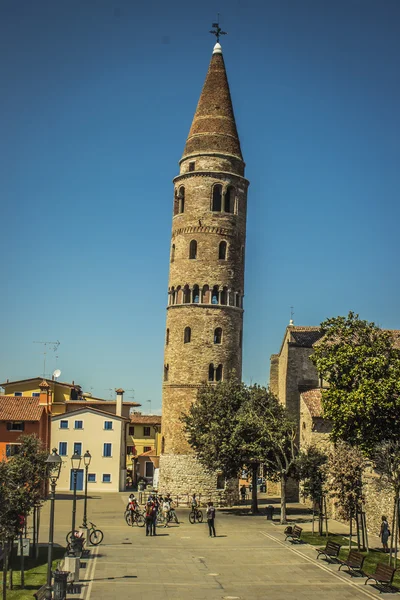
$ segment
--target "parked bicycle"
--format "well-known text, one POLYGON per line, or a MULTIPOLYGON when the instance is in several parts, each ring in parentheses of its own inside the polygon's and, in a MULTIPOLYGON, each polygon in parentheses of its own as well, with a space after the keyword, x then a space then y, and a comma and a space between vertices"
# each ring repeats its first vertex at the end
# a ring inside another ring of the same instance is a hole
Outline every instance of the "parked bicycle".
MULTIPOLYGON (((89 536, 89 540, 91 544, 95 546, 100 544, 102 542, 104 535, 100 529, 96 529, 96 525, 89 521, 90 525, 89 530, 90 531, 89 536)), ((73 531, 75 532, 70 531, 66 536, 66 540, 68 544, 72 544, 71 543, 74 537, 82 537, 82 532, 77 530, 73 531)))
POLYGON ((189 521, 191 524, 195 524, 196 520, 200 523, 204 522, 203 521, 203 514, 201 510, 197 508, 192 508, 192 509, 189 514, 189 521))
POLYGON ((145 524, 145 518, 143 514, 137 511, 134 511, 127 509, 124 514, 124 517, 128 526, 132 526, 132 528, 135 523, 138 527, 143 527, 145 524))

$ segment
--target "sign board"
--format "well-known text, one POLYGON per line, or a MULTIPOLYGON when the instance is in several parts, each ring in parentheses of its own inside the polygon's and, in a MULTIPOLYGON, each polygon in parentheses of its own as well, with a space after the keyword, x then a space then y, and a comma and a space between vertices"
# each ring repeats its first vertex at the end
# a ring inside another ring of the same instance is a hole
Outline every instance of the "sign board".
MULTIPOLYGON (((26 538, 22 538, 22 544, 23 556, 25 556, 29 557, 30 553, 30 539, 26 538)), ((18 540, 17 551, 17 555, 21 557, 21 547, 20 540, 18 540)))

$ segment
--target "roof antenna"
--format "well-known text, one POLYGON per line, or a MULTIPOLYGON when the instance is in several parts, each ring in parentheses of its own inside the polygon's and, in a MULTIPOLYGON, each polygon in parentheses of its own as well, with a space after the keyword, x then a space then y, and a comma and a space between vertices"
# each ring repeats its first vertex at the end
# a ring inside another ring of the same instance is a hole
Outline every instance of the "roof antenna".
POLYGON ((295 314, 293 309, 295 308, 292 306, 290 306, 291 312, 290 311, 291 316, 289 324, 289 326, 293 326, 294 325, 294 321, 293 318, 294 314, 295 314))
POLYGON ((222 30, 219 25, 219 21, 220 13, 217 13, 217 22, 212 23, 213 30, 210 30, 210 33, 216 36, 216 40, 218 44, 219 43, 219 39, 221 35, 225 35, 228 33, 223 31, 222 30))

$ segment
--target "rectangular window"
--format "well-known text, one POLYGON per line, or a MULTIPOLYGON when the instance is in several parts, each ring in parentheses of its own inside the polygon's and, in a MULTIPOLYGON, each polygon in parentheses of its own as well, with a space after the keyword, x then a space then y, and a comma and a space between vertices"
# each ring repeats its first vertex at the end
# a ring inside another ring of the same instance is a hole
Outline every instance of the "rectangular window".
POLYGON ((7 430, 12 431, 24 431, 24 422, 8 422, 7 425, 7 430))
POLYGON ((104 429, 107 430, 112 430, 113 428, 113 422, 111 421, 105 421, 104 424, 104 429))
POLYGON ((127 455, 132 455, 134 452, 134 446, 130 445, 132 446, 127 446, 127 455))
POLYGON ((6 444, 6 456, 9 457, 13 456, 19 453, 20 449, 20 444, 6 444))
POLYGON ((74 442, 74 454, 82 455, 82 443, 80 442, 74 442))
POLYGON ((150 427, 143 427, 143 435, 146 436, 150 436, 150 427))
POLYGON ((67 456, 67 442, 59 442, 59 455, 62 456, 67 456))
POLYGON ((144 447, 143 451, 146 452, 150 451, 152 448, 148 446, 144 446, 144 447))
POLYGON ((38 392, 32 392, 32 397, 40 397, 40 393, 38 392))
POLYGON ((91 483, 95 483, 96 481, 96 474, 94 473, 88 473, 88 482, 91 483))
POLYGON ((148 478, 152 478, 154 474, 154 466, 152 462, 146 462, 145 465, 145 477, 148 478))
POLYGON ((61 420, 60 423, 60 429, 68 429, 68 420, 61 420))
POLYGON ((14 396, 17 397, 22 397, 23 395, 23 393, 21 392, 14 392, 14 396))
POLYGON ((105 483, 111 483, 111 474, 103 474, 102 478, 102 482, 105 483))
POLYGON ((74 424, 74 429, 83 429, 83 421, 81 420, 76 420, 74 424))
POLYGON ((133 436, 134 434, 134 426, 129 426, 129 435, 133 436))
POLYGON ((195 169, 195 163, 196 162, 192 161, 190 162, 189 163, 189 172, 193 172, 195 169))
POLYGON ((112 444, 110 443, 104 443, 103 450, 103 457, 111 457, 112 455, 112 444))

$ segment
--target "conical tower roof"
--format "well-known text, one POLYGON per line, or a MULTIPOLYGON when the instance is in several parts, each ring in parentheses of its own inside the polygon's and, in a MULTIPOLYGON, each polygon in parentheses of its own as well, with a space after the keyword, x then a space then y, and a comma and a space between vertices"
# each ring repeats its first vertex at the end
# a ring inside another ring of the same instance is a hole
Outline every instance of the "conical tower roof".
POLYGON ((214 47, 213 53, 204 85, 200 97, 182 158, 195 154, 219 153, 232 155, 243 161, 235 120, 228 81, 221 47, 218 42, 214 47))

